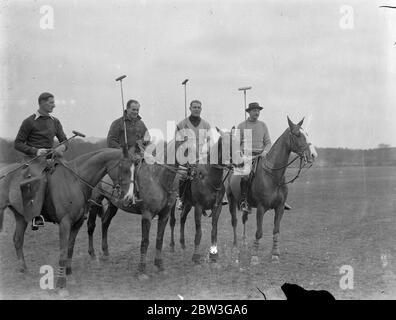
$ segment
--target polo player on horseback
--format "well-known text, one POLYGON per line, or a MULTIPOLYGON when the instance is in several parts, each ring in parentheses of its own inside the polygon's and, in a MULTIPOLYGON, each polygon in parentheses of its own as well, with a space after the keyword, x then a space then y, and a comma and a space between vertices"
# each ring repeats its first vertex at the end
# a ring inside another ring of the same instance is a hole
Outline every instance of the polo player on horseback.
MULTIPOLYGON (((237 128, 241 133, 241 150, 245 150, 244 147, 249 148, 249 144, 244 140, 244 130, 251 130, 252 141, 251 142, 251 153, 253 157, 265 157, 271 148, 272 144, 267 125, 262 121, 258 120, 260 112, 263 108, 256 102, 250 103, 245 111, 250 114, 249 115, 248 119, 239 124, 237 128)), ((248 193, 255 170, 255 166, 252 166, 250 174, 247 176, 242 177, 240 185, 241 189, 241 198, 240 207, 242 211, 251 212, 251 209, 248 200, 248 193)), ((285 209, 290 211, 291 207, 287 204, 285 202, 285 209)))
MULTIPOLYGON (((133 150, 132 156, 139 161, 143 157, 144 147, 150 142, 150 136, 146 126, 139 114, 140 104, 138 101, 132 99, 127 102, 127 104, 125 112, 123 116, 113 121, 110 127, 107 138, 107 146, 110 148, 121 148, 126 144, 129 151, 133 150), (125 119, 126 135, 127 143, 125 142, 124 121, 125 119)), ((133 201, 134 203, 141 201, 137 196, 135 191, 133 201)), ((132 181, 134 174, 134 167, 132 170, 132 181)))
MULTIPOLYGON (((48 151, 53 148, 54 139, 55 135, 60 143, 67 139, 60 122, 57 118, 50 115, 55 107, 54 96, 50 93, 44 92, 38 98, 39 109, 35 113, 24 120, 21 125, 15 140, 14 145, 15 149, 25 154, 24 161, 34 160, 25 171, 23 170, 24 179, 29 179, 21 182, 22 197, 24 198, 24 204, 28 199, 29 206, 25 206, 25 217, 32 218, 32 229, 36 230, 40 227, 44 226, 45 222, 41 212, 42 207, 45 194, 47 164, 44 158, 48 151)), ((65 143, 58 146, 53 153, 54 156, 62 157, 67 147, 65 143)), ((47 160, 50 156, 46 156, 47 160)))
MULTIPOLYGON (((191 169, 191 165, 195 166, 194 165, 199 162, 200 155, 201 155, 204 147, 210 138, 209 131, 210 133, 211 128, 210 124, 205 120, 201 118, 202 104, 199 100, 193 100, 190 104, 190 116, 186 118, 177 124, 176 129, 176 136, 179 135, 186 141, 189 137, 188 136, 189 133, 194 133, 195 142, 193 140, 196 158, 196 161, 193 163, 187 163, 188 168, 191 169), (200 138, 200 132, 204 134, 200 138)), ((179 190, 179 203, 177 207, 180 211, 182 209, 186 191, 188 179, 189 178, 184 176, 180 179, 179 190)), ((191 148, 188 148, 187 152, 191 152, 191 148)))

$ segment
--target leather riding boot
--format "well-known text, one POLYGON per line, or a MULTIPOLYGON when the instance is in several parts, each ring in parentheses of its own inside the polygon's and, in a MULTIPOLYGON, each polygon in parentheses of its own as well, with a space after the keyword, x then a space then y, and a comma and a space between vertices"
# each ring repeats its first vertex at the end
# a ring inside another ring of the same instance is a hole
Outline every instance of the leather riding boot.
POLYGON ((241 198, 240 207, 242 211, 250 212, 250 209, 247 197, 248 189, 248 181, 247 179, 243 177, 241 180, 240 187, 241 185, 241 198))

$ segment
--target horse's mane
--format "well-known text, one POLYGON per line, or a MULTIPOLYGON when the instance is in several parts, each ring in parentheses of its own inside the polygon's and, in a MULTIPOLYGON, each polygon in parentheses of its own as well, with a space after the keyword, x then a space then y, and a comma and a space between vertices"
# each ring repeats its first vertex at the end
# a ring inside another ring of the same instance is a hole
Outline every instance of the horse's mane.
POLYGON ((290 132, 290 128, 289 127, 276 139, 275 143, 273 143, 269 151, 268 152, 267 157, 268 157, 274 152, 275 148, 275 145, 276 147, 278 143, 279 145, 280 140, 283 139, 285 134, 289 132, 290 132))
POLYGON ((114 151, 118 150, 119 149, 108 148, 104 148, 102 149, 101 149, 86 153, 79 156, 70 161, 69 163, 74 164, 76 164, 87 161, 87 160, 100 153, 114 151))

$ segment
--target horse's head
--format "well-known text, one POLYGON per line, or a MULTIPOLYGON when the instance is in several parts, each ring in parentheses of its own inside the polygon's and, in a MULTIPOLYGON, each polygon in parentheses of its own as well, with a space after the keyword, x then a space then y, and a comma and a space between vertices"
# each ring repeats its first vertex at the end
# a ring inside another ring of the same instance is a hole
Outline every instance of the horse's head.
POLYGON ((132 174, 132 166, 134 162, 132 158, 128 152, 128 148, 124 147, 120 156, 114 160, 109 163, 106 169, 108 174, 112 180, 114 184, 118 194, 118 198, 125 197, 130 187, 132 174))
POLYGON ((233 131, 236 127, 232 127, 230 131, 223 131, 216 127, 217 132, 221 135, 220 136, 217 142, 218 163, 223 165, 234 162, 233 161, 233 151, 234 153, 233 146, 234 148, 238 146, 239 146, 239 144, 237 140, 235 134, 234 136, 233 131))
POLYGON ((304 117, 298 124, 294 124, 287 116, 290 132, 290 145, 291 151, 299 155, 305 162, 312 163, 318 155, 314 146, 309 142, 308 135, 301 126, 304 120, 304 117))

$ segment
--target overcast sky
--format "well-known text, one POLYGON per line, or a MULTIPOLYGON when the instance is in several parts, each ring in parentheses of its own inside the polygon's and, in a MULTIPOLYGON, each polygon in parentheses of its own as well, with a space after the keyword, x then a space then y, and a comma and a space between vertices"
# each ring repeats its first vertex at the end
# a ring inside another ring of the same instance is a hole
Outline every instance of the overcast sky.
POLYGON ((184 116, 184 91, 181 82, 188 77, 187 92, 188 100, 199 99, 203 104, 202 117, 220 128, 230 128, 244 119, 243 96, 237 87, 252 86, 252 90, 247 92, 248 102, 257 101, 264 107, 259 118, 267 123, 273 141, 287 128, 287 114, 296 122, 305 116, 304 126, 317 147, 373 148, 382 142, 396 147, 396 82, 396 9, 380 9, 379 5, 396 5, 390 1, 190 1, 48 1, 14 1, 1 1, 1 56, 0 137, 14 138, 23 119, 37 110, 37 96, 47 90, 55 95, 57 102, 53 115, 60 119, 68 136, 74 129, 95 137, 106 137, 111 122, 121 115, 121 96, 116 77, 125 74, 124 87, 125 99, 135 98, 141 102, 141 115, 148 128, 158 128, 166 132, 167 121, 181 121, 184 116), (39 11, 43 5, 50 5, 54 11, 54 29, 40 28, 44 14, 39 11), (347 3, 353 10, 353 28, 345 29, 347 12, 341 9, 347 3))

